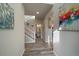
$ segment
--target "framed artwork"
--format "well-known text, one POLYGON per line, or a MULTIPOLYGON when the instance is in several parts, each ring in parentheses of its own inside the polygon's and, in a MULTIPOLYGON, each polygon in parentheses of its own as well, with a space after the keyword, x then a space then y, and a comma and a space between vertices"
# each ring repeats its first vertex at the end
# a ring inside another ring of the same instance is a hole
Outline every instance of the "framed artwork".
POLYGON ((0 29, 13 29, 14 27, 14 11, 12 7, 11 9, 11 6, 9 4, 5 3, 0 3, 0 29))
MULTIPOLYGON (((79 6, 72 6, 71 8, 62 14, 61 13, 60 11, 59 15, 60 13, 59 18, 59 28, 57 29, 64 31, 79 31, 79 6)), ((62 9, 62 11, 63 11, 63 10, 62 9)))

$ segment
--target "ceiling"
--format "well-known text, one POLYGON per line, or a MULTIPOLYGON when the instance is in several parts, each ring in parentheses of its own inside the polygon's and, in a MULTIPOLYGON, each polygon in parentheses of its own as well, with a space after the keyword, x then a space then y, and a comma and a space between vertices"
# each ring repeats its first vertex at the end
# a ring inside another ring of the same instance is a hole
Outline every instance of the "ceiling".
POLYGON ((40 3, 25 3, 23 4, 24 8, 24 14, 27 15, 31 15, 35 16, 36 19, 41 19, 39 20, 43 19, 44 19, 44 18, 49 11, 52 7, 52 4, 48 4, 40 3), (39 12, 39 14, 36 14, 36 12, 39 12))

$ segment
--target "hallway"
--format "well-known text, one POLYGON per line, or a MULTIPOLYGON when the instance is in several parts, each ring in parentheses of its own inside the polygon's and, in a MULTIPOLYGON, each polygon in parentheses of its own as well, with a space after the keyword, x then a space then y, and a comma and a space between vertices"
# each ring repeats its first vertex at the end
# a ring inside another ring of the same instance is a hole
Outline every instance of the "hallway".
POLYGON ((25 23, 25 51, 23 55, 26 56, 54 56, 53 51, 53 47, 52 49, 53 45, 52 47, 53 43, 51 40, 53 39, 52 38, 52 32, 50 34, 49 32, 47 36, 46 32, 52 31, 53 30, 52 29, 47 27, 44 22, 44 19, 51 9, 52 8, 52 4, 46 4, 38 3, 40 4, 35 4, 29 3, 31 4, 23 4, 24 8, 25 23), (48 37, 49 36, 49 38, 45 38, 48 37), (51 43, 49 42, 51 41, 51 43))
POLYGON ((0 22, 0 56, 79 56, 79 4, 71 3, 57 3, 53 4, 43 3, 19 3, 21 4, 17 3, 16 4, 10 3, 12 4, 6 3, 1 3, 0 6, 0 19, 1 17, 0 22))

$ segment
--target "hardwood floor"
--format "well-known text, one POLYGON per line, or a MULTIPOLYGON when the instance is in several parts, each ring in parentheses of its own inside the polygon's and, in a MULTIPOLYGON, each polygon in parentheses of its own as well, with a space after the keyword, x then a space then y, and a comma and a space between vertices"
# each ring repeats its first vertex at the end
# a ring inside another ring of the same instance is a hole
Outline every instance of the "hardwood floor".
POLYGON ((25 51, 23 55, 24 56, 55 56, 53 52, 53 50, 51 46, 49 48, 49 45, 41 40, 42 39, 37 39, 36 43, 26 43, 25 46, 25 51))

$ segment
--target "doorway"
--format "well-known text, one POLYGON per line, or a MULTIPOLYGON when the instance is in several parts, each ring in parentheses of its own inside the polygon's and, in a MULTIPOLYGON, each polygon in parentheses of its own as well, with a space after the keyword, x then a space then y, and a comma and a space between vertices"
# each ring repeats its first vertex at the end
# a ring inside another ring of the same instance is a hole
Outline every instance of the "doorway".
POLYGON ((41 35, 42 37, 42 32, 41 28, 42 30, 41 24, 37 24, 36 27, 36 42, 37 42, 42 39, 41 35))

